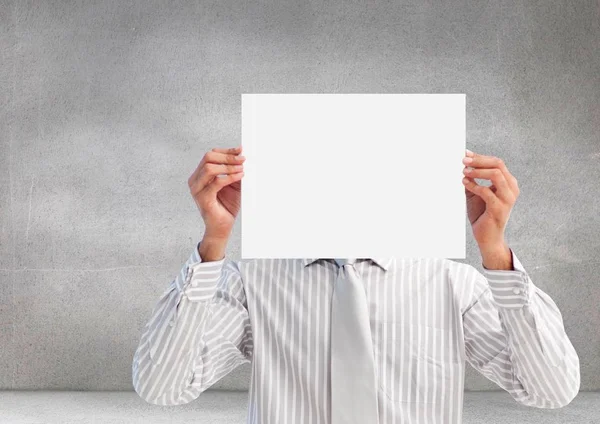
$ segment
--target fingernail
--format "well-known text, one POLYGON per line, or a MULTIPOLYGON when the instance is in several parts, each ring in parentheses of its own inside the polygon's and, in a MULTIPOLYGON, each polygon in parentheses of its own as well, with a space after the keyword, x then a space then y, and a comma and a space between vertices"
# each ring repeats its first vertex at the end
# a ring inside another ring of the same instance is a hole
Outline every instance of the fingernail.
POLYGON ((465 149, 467 157, 468 156, 472 156, 473 154, 473 152, 467 149, 465 149))

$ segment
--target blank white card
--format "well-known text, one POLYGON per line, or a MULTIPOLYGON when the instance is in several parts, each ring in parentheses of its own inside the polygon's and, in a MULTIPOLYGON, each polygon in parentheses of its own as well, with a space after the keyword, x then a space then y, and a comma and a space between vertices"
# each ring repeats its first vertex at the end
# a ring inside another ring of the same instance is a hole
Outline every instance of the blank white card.
POLYGON ((242 94, 242 153, 246 158, 241 193, 241 258, 338 258, 403 257, 465 258, 466 205, 462 171, 465 148, 465 94, 242 94))

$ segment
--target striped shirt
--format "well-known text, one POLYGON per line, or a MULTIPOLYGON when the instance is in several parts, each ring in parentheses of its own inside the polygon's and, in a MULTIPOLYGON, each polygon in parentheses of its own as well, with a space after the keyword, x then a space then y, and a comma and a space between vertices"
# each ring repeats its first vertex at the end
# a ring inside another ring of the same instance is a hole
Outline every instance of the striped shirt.
MULTIPOLYGON (((358 260, 355 267, 366 288, 378 385, 379 424, 404 423, 462 423, 465 361, 507 392, 520 404, 540 408, 558 408, 566 405, 578 394, 580 383, 579 358, 564 329, 561 313, 550 296, 535 285, 511 249, 514 271, 483 270, 483 275, 472 266, 446 259, 379 258, 358 260)), ((158 405, 178 405, 190 402, 240 364, 251 363, 247 422, 254 424, 325 424, 330 422, 330 304, 338 267, 333 259, 269 259, 201 261, 197 246, 155 306, 133 357, 132 372, 134 390, 147 402, 158 405)))

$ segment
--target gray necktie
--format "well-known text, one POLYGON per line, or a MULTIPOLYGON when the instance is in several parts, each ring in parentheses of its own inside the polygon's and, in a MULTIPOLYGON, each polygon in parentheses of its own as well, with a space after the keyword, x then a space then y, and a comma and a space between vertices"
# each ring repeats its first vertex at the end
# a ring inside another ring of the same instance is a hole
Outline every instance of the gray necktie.
POLYGON ((335 259, 339 266, 339 270, 333 292, 331 316, 331 410, 332 424, 378 424, 378 416, 376 384, 374 364, 373 349, 365 289, 354 266, 356 259, 335 259))

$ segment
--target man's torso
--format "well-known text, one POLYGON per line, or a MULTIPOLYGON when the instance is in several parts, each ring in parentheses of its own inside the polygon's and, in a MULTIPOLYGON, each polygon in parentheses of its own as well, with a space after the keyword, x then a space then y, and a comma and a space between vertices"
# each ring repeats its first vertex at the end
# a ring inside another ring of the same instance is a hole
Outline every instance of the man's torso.
MULTIPOLYGON (((473 299, 473 293, 478 290, 475 269, 467 265, 443 259, 392 259, 387 272, 370 260, 356 262, 355 267, 365 285, 372 333, 376 371, 378 379, 380 424, 389 423, 411 418, 434 422, 460 422, 462 411, 455 405, 461 405, 464 381, 464 344, 461 315, 473 299)), ((329 349, 330 311, 333 286, 339 269, 334 260, 321 259, 305 267, 302 260, 257 260, 239 262, 252 329, 253 346, 249 414, 249 422, 327 423, 329 415, 329 349)))

